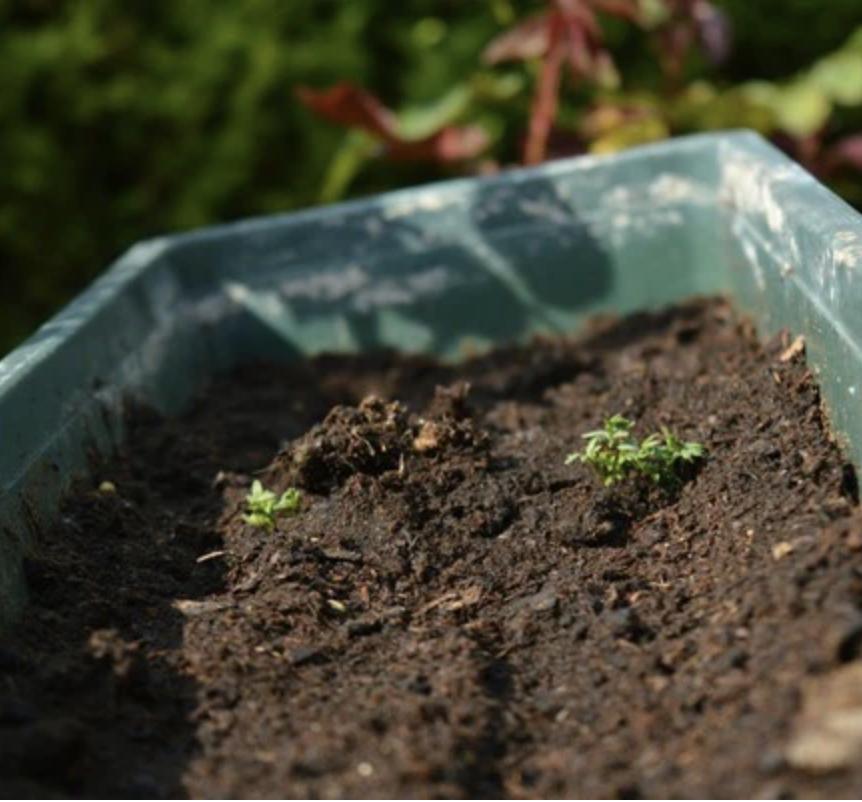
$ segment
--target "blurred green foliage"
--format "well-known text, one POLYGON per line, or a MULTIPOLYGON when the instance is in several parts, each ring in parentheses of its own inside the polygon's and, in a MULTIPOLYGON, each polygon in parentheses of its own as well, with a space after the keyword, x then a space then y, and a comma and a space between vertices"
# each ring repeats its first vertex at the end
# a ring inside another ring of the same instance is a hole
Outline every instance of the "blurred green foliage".
MULTIPOLYGON (((372 87, 385 98, 432 98, 474 69, 476 53, 498 26, 485 3, 419 0, 399 4, 386 0, 245 0, 239 3, 195 0, 0 0, 0 256, 3 302, 0 317, 0 352, 6 350, 83 286, 125 248, 140 238, 243 216, 305 206, 316 201, 328 162, 343 133, 319 122, 294 101, 294 84, 326 85, 344 76, 372 87)), ((371 171, 354 189, 358 194, 431 177, 425 170, 371 171)))
POLYGON ((841 168, 851 165, 834 163, 837 146, 852 140, 859 140, 855 183, 837 185, 851 202, 862 204, 862 187, 858 186, 859 169, 862 163, 862 93, 862 27, 859 27, 836 49, 789 77, 779 81, 751 80, 724 86, 703 79, 693 80, 675 92, 660 92, 649 90, 620 91, 599 96, 594 107, 580 118, 580 130, 592 152, 604 153, 677 134, 741 127, 749 128, 782 142, 790 153, 821 178, 835 183, 841 168))
POLYGON ((857 0, 721 0, 717 4, 726 10, 733 21, 735 45, 729 61, 722 71, 730 81, 743 81, 753 79, 779 79, 804 68, 819 57, 839 46, 854 29, 862 24, 862 4, 857 0))
MULTIPOLYGON (((433 166, 352 163, 350 135, 317 120, 294 100, 295 85, 325 86, 346 79, 367 87, 402 112, 406 123, 422 128, 429 113, 481 122, 495 140, 493 155, 501 162, 515 161, 528 110, 532 67, 490 71, 479 67, 478 56, 491 37, 538 5, 528 0, 349 0, 244 0, 240 3, 193 0, 0 0, 0 262, 3 266, 0 353, 12 346, 79 290, 127 246, 144 237, 244 216, 297 208, 345 193, 362 194, 441 176, 445 168, 433 166)), ((785 77, 840 46, 860 18, 858 0, 722 0, 735 22, 737 44, 725 75, 736 81, 785 77)), ((630 92, 656 78, 643 35, 612 24, 609 40, 630 92)), ((689 87, 689 105, 709 95, 715 125, 740 124, 734 107, 724 117, 715 110, 736 102, 735 89, 702 83, 689 87)), ((635 142, 679 129, 704 127, 703 118, 685 124, 685 109, 663 109, 647 118, 654 131, 632 137, 635 142)), ((840 125, 854 126, 858 109, 838 100, 840 125)), ((825 67, 818 80, 829 86, 828 103, 841 91, 825 67)), ((809 94, 791 114, 821 114, 809 94)), ((576 103, 569 103, 560 116, 578 124, 576 103)), ((758 115, 766 104, 763 92, 750 107, 758 115)))

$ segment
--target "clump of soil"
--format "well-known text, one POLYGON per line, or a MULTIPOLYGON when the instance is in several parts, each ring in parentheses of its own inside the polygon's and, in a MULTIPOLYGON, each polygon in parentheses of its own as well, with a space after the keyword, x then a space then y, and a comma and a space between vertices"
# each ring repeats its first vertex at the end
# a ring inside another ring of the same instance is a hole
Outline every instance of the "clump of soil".
POLYGON ((325 357, 291 367, 253 366, 219 382, 179 421, 135 409, 127 451, 67 500, 62 516, 26 566, 34 597, 25 619, 0 648, 0 785, 6 795, 431 797, 438 796, 855 796, 862 790, 862 697, 854 690, 862 651, 862 535, 853 473, 828 435, 815 382, 786 336, 761 344, 723 301, 714 300, 597 324, 579 338, 539 340, 450 366, 406 356, 325 357), (583 435, 617 412, 635 421, 639 438, 664 426, 707 447, 709 455, 676 489, 661 490, 633 481, 605 490, 585 465, 563 465, 583 435), (271 489, 302 488, 301 510, 268 534, 243 522, 243 500, 254 477, 271 489))

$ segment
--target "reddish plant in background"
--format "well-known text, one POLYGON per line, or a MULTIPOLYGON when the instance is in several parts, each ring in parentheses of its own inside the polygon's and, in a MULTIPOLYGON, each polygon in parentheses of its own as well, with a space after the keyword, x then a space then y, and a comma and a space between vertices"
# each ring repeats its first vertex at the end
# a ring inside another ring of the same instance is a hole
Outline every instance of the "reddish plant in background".
POLYGON ((731 50, 731 26, 724 12, 707 0, 663 0, 669 16, 658 31, 658 58, 664 72, 673 83, 678 83, 682 77, 686 58, 693 46, 699 46, 708 59, 715 65, 723 63, 731 50))
POLYGON ((630 0, 551 0, 547 11, 532 17, 496 38, 488 45, 483 54, 484 61, 491 65, 510 60, 542 59, 541 70, 532 105, 524 154, 525 164, 538 164, 546 158, 548 140, 557 111, 562 68, 567 64, 576 83, 582 78, 608 82, 615 80, 616 70, 610 54, 605 47, 597 11, 635 22, 639 21, 638 12, 630 0))
POLYGON ((301 102, 321 117, 333 123, 352 129, 364 131, 380 141, 385 158, 395 161, 427 161, 441 163, 459 162, 475 158, 487 148, 489 140, 485 131, 477 126, 443 126, 429 136, 418 139, 406 138, 401 131, 396 114, 385 106, 379 99, 360 87, 348 82, 342 82, 324 90, 314 90, 307 87, 298 87, 296 93, 301 102))
MULTIPOLYGON (((740 126, 754 128, 769 137, 814 174, 838 187, 847 196, 860 197, 849 178, 862 169, 862 135, 841 131, 841 121, 832 117, 835 109, 862 106, 862 28, 841 47, 785 81, 750 81, 724 87, 709 82, 709 69, 727 60, 732 40, 729 17, 711 0, 655 0, 651 5, 632 0, 545 0, 544 8, 492 39, 481 55, 486 66, 513 61, 532 62, 538 67, 523 144, 522 161, 534 165, 549 158, 583 152, 608 153, 682 133, 740 126), (583 92, 581 103, 567 106, 566 125, 556 125, 562 102, 561 86, 566 69, 575 84, 590 83, 599 89, 619 89, 619 78, 600 23, 604 14, 644 27, 662 74, 648 71, 620 92, 583 92), (690 58, 696 49, 703 57, 690 58)), ((319 196, 323 202, 341 199, 360 170, 373 158, 457 165, 472 172, 499 165, 493 158, 479 165, 477 157, 488 149, 491 139, 483 126, 460 124, 465 119, 478 119, 494 133, 496 144, 505 147, 512 139, 499 136, 513 124, 522 126, 522 105, 506 105, 529 86, 522 71, 475 70, 433 103, 405 106, 396 113, 363 88, 346 81, 322 90, 300 87, 296 93, 304 105, 321 117, 350 130, 330 162, 319 196)))
POLYGON ((854 134, 842 138, 828 147, 823 155, 824 162, 823 167, 825 177, 830 177, 842 169, 847 168, 856 171, 862 171, 862 134, 854 134))
POLYGON ((825 131, 821 130, 808 136, 794 137, 785 134, 774 136, 775 143, 810 172, 822 180, 830 180, 845 172, 862 172, 862 134, 851 134, 827 144, 824 140, 825 131))

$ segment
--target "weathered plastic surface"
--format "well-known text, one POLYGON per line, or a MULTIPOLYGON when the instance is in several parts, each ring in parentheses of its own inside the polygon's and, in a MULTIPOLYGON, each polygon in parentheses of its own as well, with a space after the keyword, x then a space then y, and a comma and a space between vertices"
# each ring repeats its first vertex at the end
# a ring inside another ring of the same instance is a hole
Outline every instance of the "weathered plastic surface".
POLYGON ((386 346, 456 357, 464 350, 545 331, 571 331, 593 312, 653 308, 696 293, 730 292, 768 331, 782 326, 804 334, 837 430, 847 436, 851 455, 862 464, 862 417, 856 413, 862 372, 862 217, 753 133, 739 132, 686 138, 633 150, 614 157, 574 159, 487 179, 448 182, 298 214, 249 221, 137 244, 85 293, 0 364, 0 623, 12 619, 25 598, 20 558, 34 532, 49 523, 64 488, 86 468, 88 453, 109 451, 122 437, 121 399, 129 394, 168 411, 177 410, 210 375, 253 357, 293 358, 326 350, 362 350, 386 346))

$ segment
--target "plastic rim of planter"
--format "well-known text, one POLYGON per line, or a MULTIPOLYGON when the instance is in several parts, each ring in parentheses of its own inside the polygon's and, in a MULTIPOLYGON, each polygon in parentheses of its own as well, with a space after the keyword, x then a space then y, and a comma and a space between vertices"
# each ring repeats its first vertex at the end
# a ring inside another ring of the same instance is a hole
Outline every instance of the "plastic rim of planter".
POLYGON ((855 309, 862 299, 862 217, 752 132, 691 136, 635 149, 610 157, 582 157, 489 178, 450 181, 300 213, 246 221, 136 244, 84 293, 0 363, 0 625, 13 619, 25 600, 21 563, 33 534, 49 524, 72 480, 86 471, 88 455, 109 453, 123 438, 122 400, 129 395, 168 412, 177 411, 210 376, 250 358, 298 358, 326 350, 357 351, 386 347, 435 353, 448 358, 499 342, 543 332, 571 331, 593 313, 654 308, 696 294, 727 292, 767 333, 783 326, 805 337, 808 359, 817 374, 835 427, 857 465, 862 464, 862 416, 855 414, 862 387, 862 323, 855 309))

